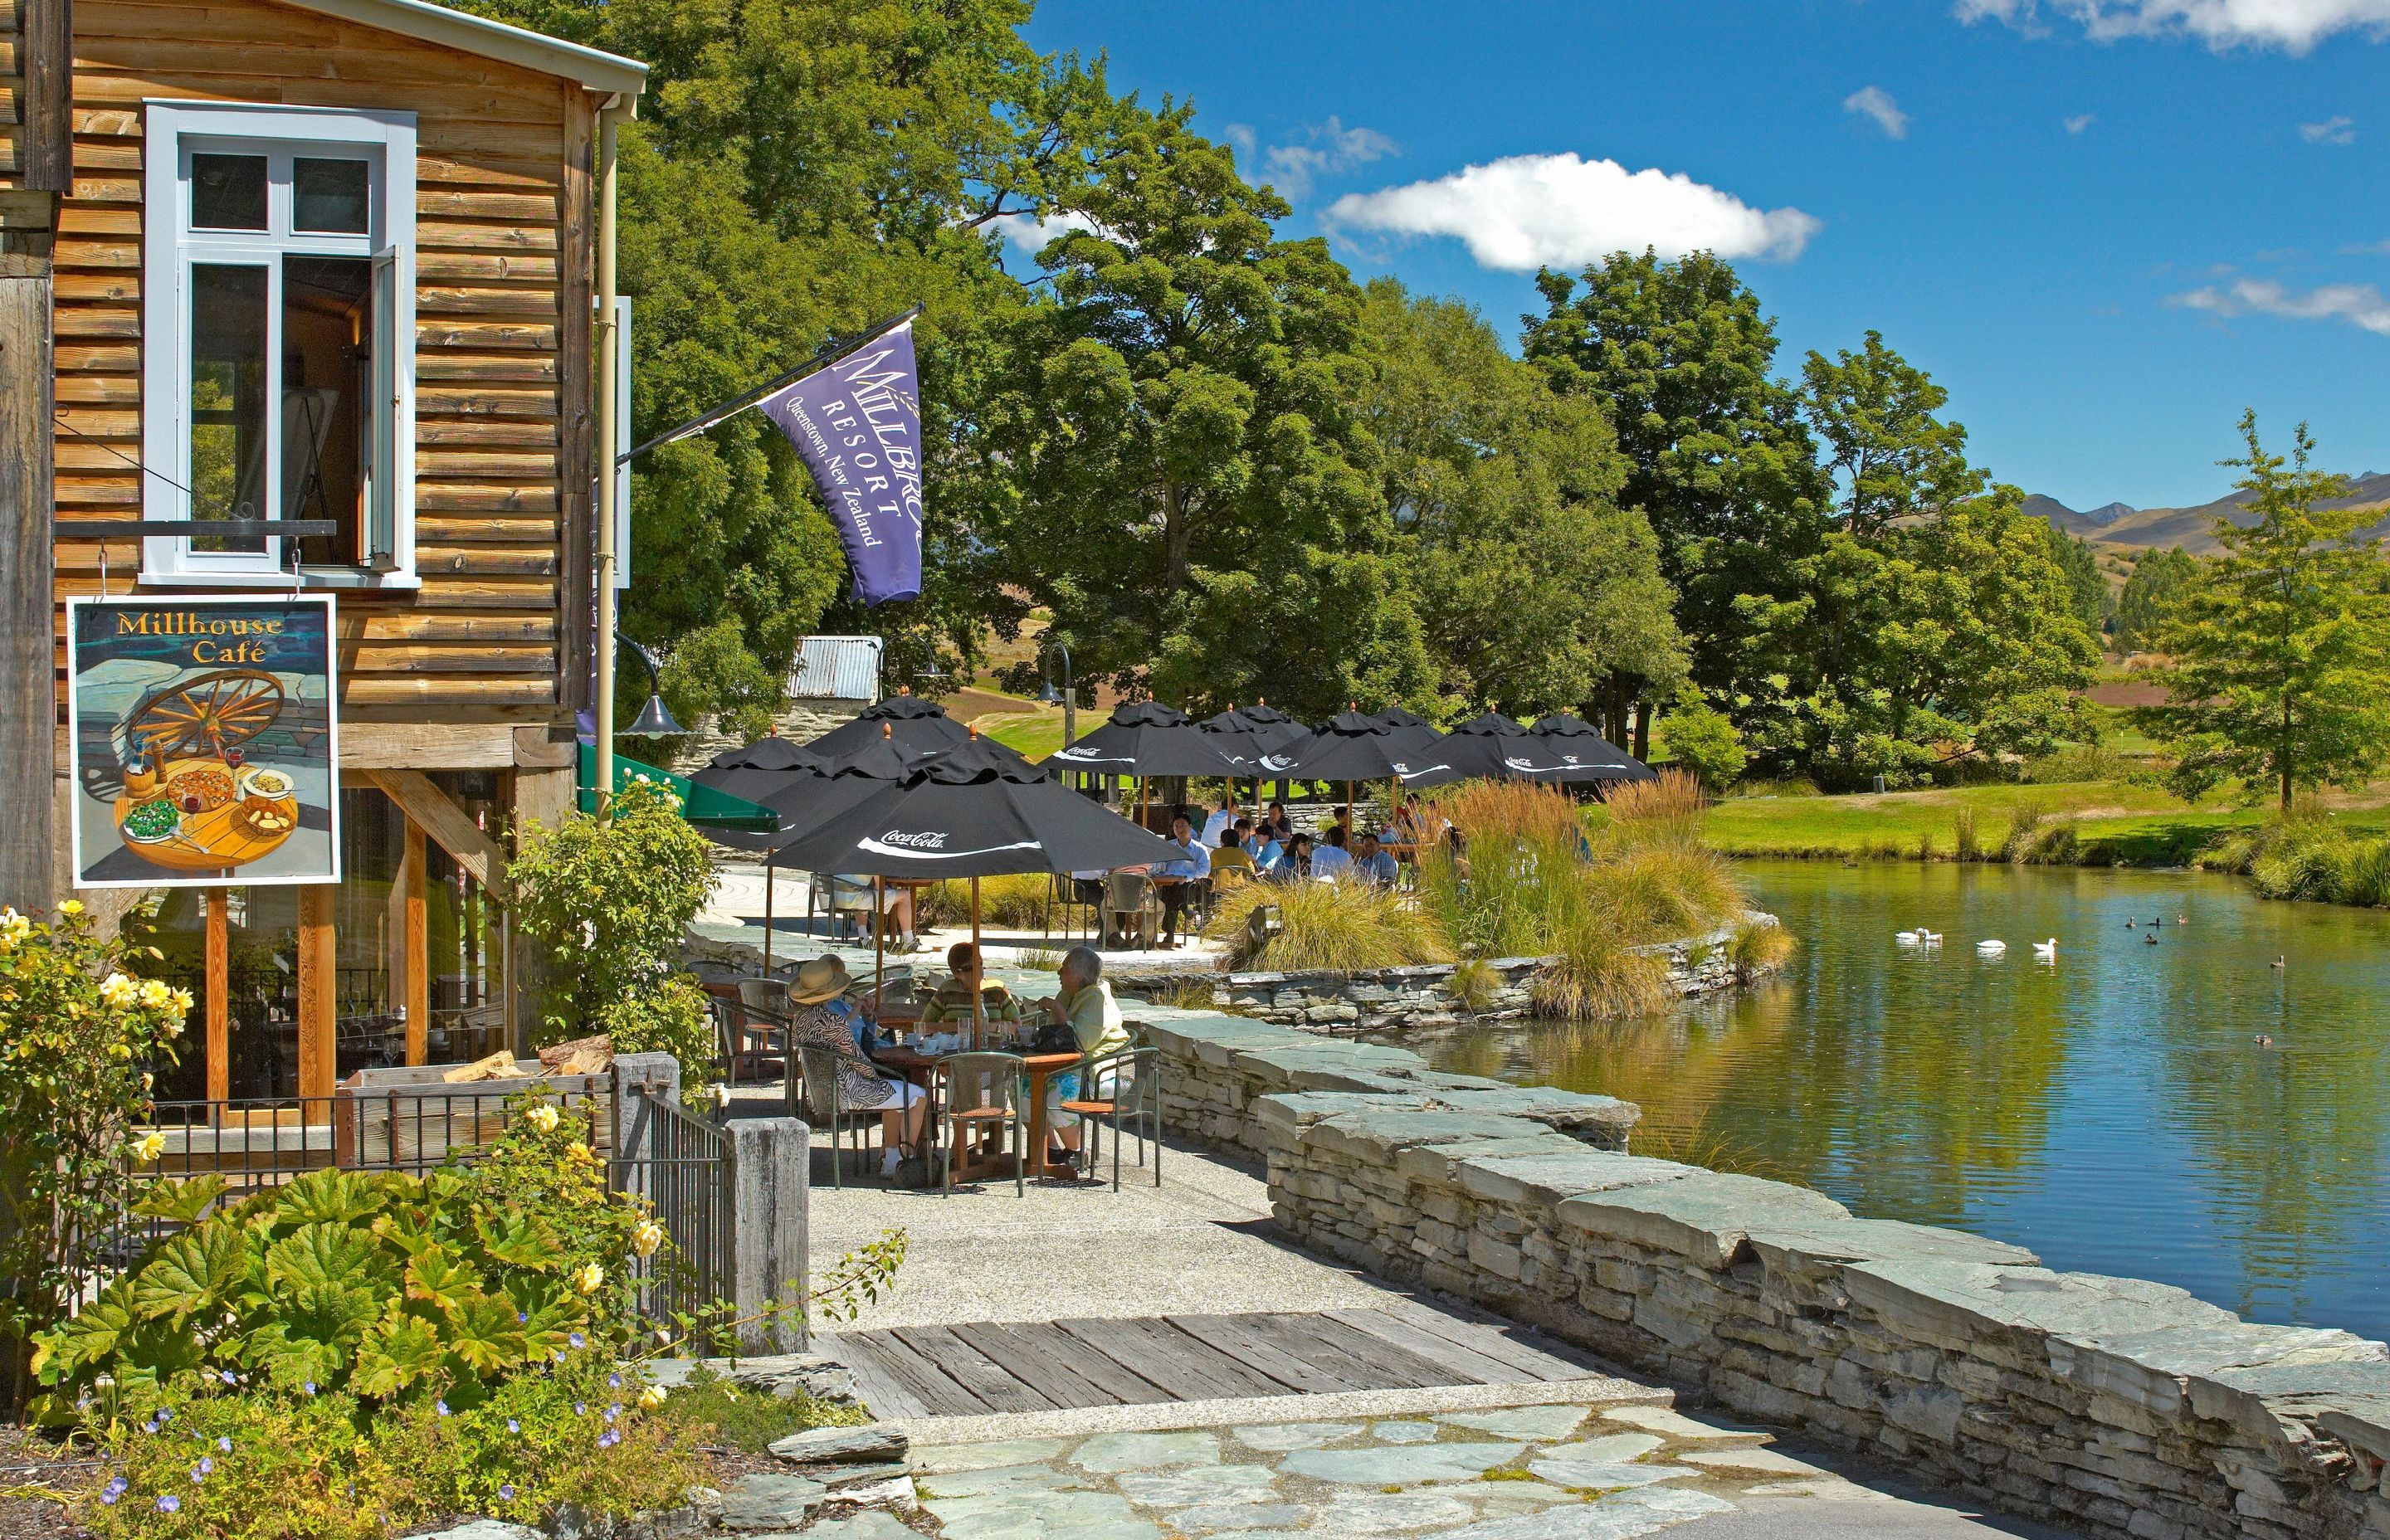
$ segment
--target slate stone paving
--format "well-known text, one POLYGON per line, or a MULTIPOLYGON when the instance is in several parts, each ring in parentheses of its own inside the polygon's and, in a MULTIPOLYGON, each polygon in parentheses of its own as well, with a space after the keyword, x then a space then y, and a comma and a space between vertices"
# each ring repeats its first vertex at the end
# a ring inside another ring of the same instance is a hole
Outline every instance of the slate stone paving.
MULTIPOLYGON (((1169 1432, 1124 1432, 915 1448, 910 1461, 924 1516, 945 1540, 1630 1540, 1691 1519, 1734 1510, 1737 1495, 1866 1495, 1838 1477, 1755 1444, 1764 1433, 1712 1425, 1667 1409, 1552 1405, 1390 1418, 1258 1424, 1169 1432)), ((904 1540, 891 1531, 839 1536, 839 1540, 904 1540)))

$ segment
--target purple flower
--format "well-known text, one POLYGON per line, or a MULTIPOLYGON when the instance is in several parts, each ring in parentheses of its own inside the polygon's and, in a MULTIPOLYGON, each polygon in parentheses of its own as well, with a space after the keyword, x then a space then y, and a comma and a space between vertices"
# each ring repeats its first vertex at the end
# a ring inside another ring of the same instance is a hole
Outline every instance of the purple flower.
POLYGON ((585 1339, 583 1333, 577 1330, 569 1333, 568 1340, 569 1345, 576 1350, 585 1347, 585 1339))
POLYGON ((181 1498, 172 1494, 166 1494, 157 1497, 155 1507, 158 1511, 171 1513, 178 1511, 181 1506, 181 1498))
POLYGON ((598 1446, 602 1449, 611 1447, 620 1442, 621 1434, 615 1431, 610 1430, 600 1435, 598 1441, 598 1446))
POLYGON ((315 1382, 311 1380, 304 1382, 302 1387, 304 1393, 310 1397, 317 1395, 317 1387, 315 1382))
POLYGON ((225 1385, 231 1386, 237 1382, 237 1378, 234 1372, 228 1369, 220 1371, 220 1379, 225 1385))
POLYGON ((586 1403, 577 1400, 574 1404, 574 1411, 576 1416, 586 1416, 586 1403))
POLYGON ((194 1484, 199 1484, 213 1470, 212 1458, 203 1457, 201 1461, 190 1470, 190 1478, 194 1484))
POLYGON ((216 1445, 219 1452, 230 1453, 232 1446, 231 1442, 228 1436, 220 1436, 216 1441, 216 1445))
POLYGON ((511 1433, 520 1433, 520 1429, 519 1420, 510 1417, 507 1422, 508 1431, 511 1433))
POLYGON ((620 1403, 609 1405, 605 1410, 604 1418, 610 1424, 615 1421, 623 1408, 620 1403))
POLYGON ((111 1506, 117 1503, 129 1488, 129 1482, 124 1478, 120 1476, 110 1480, 103 1489, 100 1499, 103 1505, 111 1506))
POLYGON ((511 1482, 501 1483, 497 1491, 497 1495, 501 1501, 512 1501, 516 1494, 516 1490, 511 1482))
POLYGON ((435 1400, 435 1407, 439 1416, 444 1418, 451 1415, 451 1409, 443 1399, 435 1400))
POLYGON ((161 1424, 158 1418, 154 1417, 145 1426, 145 1432, 155 1434, 160 1431, 161 1424))
POLYGON ((156 1413, 156 1421, 161 1425, 172 1422, 173 1415, 171 1409, 161 1408, 156 1413))
POLYGON ((610 1374, 608 1382, 610 1388, 620 1389, 622 1384, 622 1378, 619 1373, 610 1374))
POLYGON ((527 1324, 528 1320, 528 1316, 527 1312, 518 1311, 518 1320, 519 1324, 527 1324))

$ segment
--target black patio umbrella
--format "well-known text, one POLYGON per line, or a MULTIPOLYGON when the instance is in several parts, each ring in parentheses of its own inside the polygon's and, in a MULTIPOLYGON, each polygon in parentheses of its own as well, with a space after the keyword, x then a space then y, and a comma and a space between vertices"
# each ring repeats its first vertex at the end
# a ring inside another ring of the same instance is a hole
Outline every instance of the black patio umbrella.
POLYGON ((978 878, 1018 873, 1061 873, 1164 862, 1177 855, 1171 844, 1066 787, 1036 766, 1025 766, 987 750, 983 739, 927 759, 874 795, 816 826, 814 831, 782 849, 783 859, 811 868, 912 879, 971 879, 972 932, 979 937, 978 878))
POLYGON ((1269 775, 1282 778, 1346 782, 1348 821, 1353 805, 1352 786, 1356 782, 1388 779, 1406 780, 1446 768, 1438 743, 1416 746, 1417 737, 1349 709, 1321 725, 1307 742, 1291 753, 1266 756, 1261 764, 1269 775))
POLYGON ((1435 755, 1444 765, 1406 777, 1406 787, 1425 789, 1470 778, 1510 779, 1555 783, 1565 765, 1546 741, 1511 718, 1489 712, 1455 727, 1435 744, 1435 755))
POLYGON ((1253 706, 1229 709, 1198 724, 1205 732, 1224 736, 1240 736, 1251 738, 1263 753, 1281 753, 1304 742, 1311 736, 1308 727, 1285 713, 1259 700, 1253 706))
POLYGON ((1558 784, 1594 784, 1605 782, 1656 779, 1654 771, 1608 741, 1593 725, 1567 712, 1554 712, 1539 718, 1528 731, 1562 767, 1548 778, 1558 784))
POLYGON ((772 736, 722 752, 688 777, 693 782, 765 806, 780 815, 780 828, 772 831, 708 828, 709 837, 728 847, 765 854, 765 967, 769 972, 773 947, 774 847, 786 839, 792 827, 788 812, 773 800, 807 783, 818 783, 825 772, 821 758, 787 738, 772 736))
POLYGON ((807 747, 818 756, 829 759, 867 748, 882 738, 881 726, 890 727, 898 748, 912 754, 964 744, 970 735, 967 725, 953 720, 936 701, 911 696, 895 696, 873 704, 849 722, 813 740, 807 747))
POLYGON ((1108 723, 1081 738, 1075 744, 1047 757, 1047 768, 1108 776, 1137 776, 1140 781, 1138 799, 1140 807, 1147 802, 1153 776, 1217 776, 1232 777, 1251 772, 1251 764, 1230 755, 1220 738, 1203 731, 1181 710, 1157 702, 1136 702, 1117 709, 1108 723))
POLYGON ((1371 715, 1370 719, 1383 725, 1403 748, 1414 753, 1424 753, 1432 751, 1445 736, 1425 719, 1403 708, 1394 707, 1371 715))

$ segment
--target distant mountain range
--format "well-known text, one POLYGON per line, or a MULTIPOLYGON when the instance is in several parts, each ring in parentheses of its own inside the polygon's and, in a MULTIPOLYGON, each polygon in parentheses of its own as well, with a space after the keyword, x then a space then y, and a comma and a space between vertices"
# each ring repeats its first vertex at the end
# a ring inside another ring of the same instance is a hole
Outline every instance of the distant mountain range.
MULTIPOLYGON (((2244 526, 2255 520, 2244 511, 2250 494, 2237 492, 2196 507, 2138 508, 2118 501, 2079 512, 2050 497, 2030 494, 2022 506, 2024 513, 2048 520, 2062 532, 2082 537, 2097 547, 2124 552, 2179 545, 2192 554, 2209 554, 2218 547, 2212 530, 2218 514, 2244 526)), ((2390 535, 2390 473, 2368 472, 2350 479, 2350 496, 2328 506, 2338 507, 2382 507, 2385 516, 2373 526, 2372 533, 2390 535)))

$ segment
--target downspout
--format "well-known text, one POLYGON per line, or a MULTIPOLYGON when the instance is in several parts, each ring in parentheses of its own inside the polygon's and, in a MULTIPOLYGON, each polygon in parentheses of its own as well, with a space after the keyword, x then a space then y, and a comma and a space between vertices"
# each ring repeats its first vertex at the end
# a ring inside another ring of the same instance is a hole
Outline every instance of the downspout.
POLYGON ((616 319, 618 125, 636 116, 636 96, 617 93, 599 109, 596 187, 594 365, 590 372, 595 401, 598 482, 596 501, 594 716, 595 742, 594 803, 601 819, 610 815, 614 772, 614 684, 618 616, 616 530, 618 475, 624 425, 618 420, 615 384, 621 339, 616 319))

